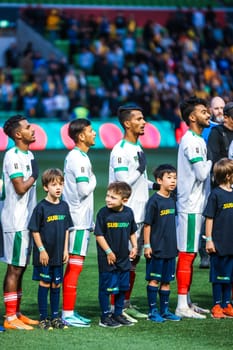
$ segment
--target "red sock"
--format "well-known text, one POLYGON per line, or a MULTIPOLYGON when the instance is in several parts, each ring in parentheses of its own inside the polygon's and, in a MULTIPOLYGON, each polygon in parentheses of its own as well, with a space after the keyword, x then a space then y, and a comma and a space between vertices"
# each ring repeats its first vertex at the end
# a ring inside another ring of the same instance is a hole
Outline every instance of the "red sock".
POLYGON ((191 285, 192 279, 193 267, 193 263, 197 253, 193 253, 179 252, 177 266, 176 273, 178 292, 178 294, 188 294, 191 285))
POLYGON ((115 304, 115 295, 113 294, 111 294, 110 299, 111 306, 114 306, 115 304))
POLYGON ((63 310, 66 311, 70 311, 75 309, 76 297, 77 293, 78 279, 81 272, 83 268, 83 264, 85 257, 81 256, 73 255, 71 255, 68 262, 63 281, 63 310))
POLYGON ((6 313, 6 316, 11 316, 16 315, 17 309, 17 292, 6 292, 8 293, 4 293, 4 301, 6 313))
POLYGON ((130 270, 130 287, 128 291, 126 292, 125 293, 125 300, 128 301, 130 300, 130 298, 133 288, 136 276, 136 274, 135 270, 130 270))
POLYGON ((17 291, 17 305, 16 312, 19 313, 20 313, 20 307, 22 296, 22 289, 21 289, 17 291))
MULTIPOLYGON (((125 300, 130 300, 130 298, 134 284, 136 275, 135 270, 131 270, 133 271, 130 271, 130 287, 129 291, 125 292, 125 300)), ((113 294, 111 294, 110 301, 111 305, 114 306, 115 304, 115 295, 113 294)))

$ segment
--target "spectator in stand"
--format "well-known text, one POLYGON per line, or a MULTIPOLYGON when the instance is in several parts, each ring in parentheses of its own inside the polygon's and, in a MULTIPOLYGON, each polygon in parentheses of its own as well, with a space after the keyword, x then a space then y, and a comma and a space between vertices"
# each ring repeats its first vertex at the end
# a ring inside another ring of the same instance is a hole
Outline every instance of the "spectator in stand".
POLYGON ((85 72, 90 74, 92 70, 95 60, 94 54, 92 53, 88 47, 82 47, 81 51, 79 54, 78 64, 81 69, 85 71, 85 72))
POLYGON ((3 109, 6 111, 9 111, 13 109, 13 104, 15 93, 15 89, 13 84, 10 78, 8 77, 6 77, 5 82, 1 85, 0 96, 1 101, 3 105, 3 109))
POLYGON ((17 42, 12 42, 5 52, 5 64, 7 67, 16 68, 18 67, 19 63, 20 51, 18 47, 17 42))
POLYGON ((60 12, 56 9, 52 9, 49 13, 46 19, 46 28, 50 39, 53 43, 58 37, 58 36, 60 28, 61 19, 59 13, 60 12))

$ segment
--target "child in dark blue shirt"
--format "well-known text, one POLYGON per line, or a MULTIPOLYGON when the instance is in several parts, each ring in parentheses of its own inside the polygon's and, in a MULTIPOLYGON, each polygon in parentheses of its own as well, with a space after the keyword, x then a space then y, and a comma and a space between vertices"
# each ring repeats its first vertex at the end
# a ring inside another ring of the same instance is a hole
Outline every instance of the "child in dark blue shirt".
POLYGON ((215 180, 218 186, 211 191, 206 207, 203 214, 206 218, 206 250, 210 255, 210 281, 212 284, 213 299, 214 305, 211 311, 212 317, 218 319, 220 318, 233 317, 233 308, 231 302, 231 296, 233 269, 233 236, 232 229, 233 207, 233 192, 232 188, 233 180, 233 161, 227 158, 223 158, 215 164, 213 169, 215 180))
POLYGON ((47 169, 42 176, 42 183, 47 195, 45 199, 38 203, 34 210, 29 223, 29 228, 32 233, 34 241, 33 252, 33 263, 34 267, 33 274, 33 280, 39 280, 38 297, 38 303, 40 315, 40 320, 39 327, 45 330, 51 330, 55 328, 63 329, 67 327, 58 315, 60 291, 60 286, 62 282, 63 274, 63 264, 68 261, 68 228, 73 225, 69 210, 68 204, 64 201, 60 200, 62 193, 64 182, 63 174, 60 169, 47 169), (48 294, 50 290, 51 322, 48 316, 48 294))
POLYGON ((146 207, 146 211, 144 223, 144 254, 146 258, 146 280, 148 281, 147 290, 149 309, 148 319, 154 322, 162 323, 166 320, 179 321, 181 318, 170 312, 168 307, 170 291, 170 281, 174 280, 175 274, 175 261, 177 254, 176 227, 175 218, 176 212, 174 191, 176 187, 176 169, 172 166, 168 164, 162 164, 154 172, 155 181, 160 185, 159 191, 153 194, 149 199, 146 207), (160 298, 160 311, 158 311, 157 304, 157 297, 158 291, 160 298))
POLYGON ((125 205, 131 194, 131 188, 126 182, 114 182, 109 185, 107 189, 106 202, 106 206, 99 210, 96 221, 95 232, 97 244, 98 263, 99 273, 99 301, 102 313, 99 325, 103 327, 115 328, 122 326, 129 326, 134 325, 122 314, 123 310, 125 292, 129 289, 130 259, 135 259, 137 252, 137 241, 135 233, 137 229, 132 209, 125 205), (110 314, 109 299, 110 294, 115 294, 115 305, 114 314, 110 314), (129 240, 133 248, 129 253, 129 240))

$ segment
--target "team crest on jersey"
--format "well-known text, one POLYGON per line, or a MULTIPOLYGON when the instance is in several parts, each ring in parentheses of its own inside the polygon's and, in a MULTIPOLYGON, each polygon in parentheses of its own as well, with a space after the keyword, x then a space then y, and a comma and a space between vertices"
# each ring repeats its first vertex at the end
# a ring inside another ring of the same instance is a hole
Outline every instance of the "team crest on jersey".
POLYGON ((26 167, 27 172, 28 171, 30 171, 30 166, 28 164, 26 167))
POLYGON ((85 168, 83 167, 81 167, 81 173, 84 173, 85 172, 85 168))
POLYGON ((198 146, 196 149, 196 153, 200 153, 198 146))
POLYGON ((122 158, 120 156, 118 159, 118 163, 121 164, 122 162, 122 158))
POLYGON ((14 167, 16 170, 20 167, 18 167, 18 163, 14 163, 14 167))

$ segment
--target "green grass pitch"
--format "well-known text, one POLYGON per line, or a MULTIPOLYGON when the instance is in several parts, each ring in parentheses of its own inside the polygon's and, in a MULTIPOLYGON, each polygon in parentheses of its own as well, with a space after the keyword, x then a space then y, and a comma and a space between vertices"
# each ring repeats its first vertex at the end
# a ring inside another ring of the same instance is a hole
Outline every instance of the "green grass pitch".
MULTIPOLYGON (((232 348, 232 342, 231 335, 233 323, 233 319, 219 320, 212 320, 209 315, 206 320, 197 320, 185 319, 180 322, 166 322, 160 325, 144 320, 140 321, 132 327, 122 327, 118 329, 110 330, 99 327, 98 280, 95 239, 91 237, 89 252, 85 262, 84 269, 81 275, 78 288, 77 309, 80 313, 92 319, 92 325, 89 329, 75 328, 70 328, 66 330, 55 330, 48 332, 37 329, 33 331, 10 331, 0 334, 0 350, 22 349, 77 350, 97 349, 104 350, 110 349, 133 350, 168 350, 184 350, 188 349, 195 350, 223 349, 227 350, 232 348)), ((96 150, 92 148, 89 153, 97 179, 97 187, 95 193, 95 212, 104 204, 108 175, 108 167, 109 151, 103 150, 96 150)), ((211 286, 208 280, 208 270, 202 270, 198 269, 199 259, 197 257, 194 269, 194 276, 191 293, 194 302, 198 302, 200 306, 211 308, 212 303, 211 286)), ((37 283, 31 280, 32 267, 30 264, 24 276, 22 310, 28 315, 34 318, 38 318, 37 297, 37 283)), ((147 156, 148 170, 148 176, 152 180, 152 170, 158 165, 165 162, 176 165, 177 149, 159 149, 157 150, 145 150, 147 156)), ((138 269, 132 301, 140 307, 142 311, 147 312, 146 283, 144 278, 145 272, 145 260, 142 256, 138 269)), ((43 170, 49 167, 63 167, 64 157, 68 151, 54 151, 34 152, 38 160, 41 174, 43 170)), ((173 311, 176 306, 176 283, 172 282, 171 287, 170 307, 173 311)), ((0 322, 3 322, 4 307, 1 287, 0 296, 0 322)), ((6 266, 1 262, 0 267, 0 283, 2 284, 6 266)), ((43 198, 44 194, 38 179, 38 200, 43 198)), ((0 156, 0 168, 2 164, 3 152, 0 156)))

